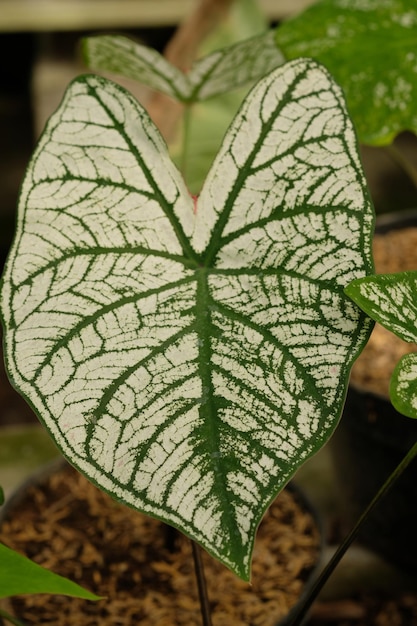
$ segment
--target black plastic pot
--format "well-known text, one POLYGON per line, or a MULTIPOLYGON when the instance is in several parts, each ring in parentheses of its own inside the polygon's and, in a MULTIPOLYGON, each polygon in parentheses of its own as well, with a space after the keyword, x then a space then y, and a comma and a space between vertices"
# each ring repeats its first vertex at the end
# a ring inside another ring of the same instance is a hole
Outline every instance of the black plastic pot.
MULTIPOLYGON (((387 398, 350 386, 342 418, 332 441, 332 450, 348 524, 351 527, 387 478, 399 463, 417 439, 417 422, 398 413, 387 398)), ((417 492, 417 460, 415 459, 391 489, 378 504, 364 525, 359 535, 360 541, 392 562, 406 570, 415 573, 417 560, 417 510, 415 503, 417 492)))
MULTIPOLYGON (((394 469, 417 440, 417 421, 406 417, 396 411, 388 398, 350 384, 343 414, 339 425, 331 441, 335 469, 349 528, 354 523, 394 469)), ((417 496, 417 460, 414 460, 401 477, 374 510, 359 535, 360 541, 403 569, 415 572, 417 560, 417 508, 414 503, 417 496)), ((412 210, 378 217, 376 232, 383 233, 393 230, 417 225, 417 211, 412 210)))

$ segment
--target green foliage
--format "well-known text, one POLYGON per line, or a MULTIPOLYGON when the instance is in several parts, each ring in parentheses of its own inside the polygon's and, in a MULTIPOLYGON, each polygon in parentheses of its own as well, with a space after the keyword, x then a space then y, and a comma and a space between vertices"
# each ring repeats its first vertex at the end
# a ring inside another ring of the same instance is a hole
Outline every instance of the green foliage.
POLYGON ((1 543, 0 544, 0 598, 23 594, 38 594, 42 593, 67 595, 89 600, 99 600, 100 598, 67 579, 52 572, 42 567, 1 543))
POLYGON ((30 163, 21 193, 16 236, 2 280, 2 304, 7 368, 12 381, 36 411, 65 455, 98 486, 131 506, 180 528, 243 578, 248 580, 255 532, 266 507, 302 463, 323 445, 334 429, 342 409, 350 366, 368 338, 370 323, 343 293, 348 282, 372 270, 370 253, 373 216, 359 159, 355 136, 340 89, 321 66, 304 59, 287 64, 263 78, 249 94, 228 131, 197 200, 191 197, 159 134, 143 108, 125 90, 104 78, 83 76, 71 83, 57 112, 51 118, 30 163))
MULTIPOLYGON (((100 598, 73 582, 42 567, 1 543, 0 544, 0 598, 23 594, 39 593, 67 595, 89 600, 99 600, 100 598)), ((0 611, 0 616, 14 624, 21 624, 5 611, 0 611)), ((4 491, 0 485, 0 505, 4 504, 4 491)))
MULTIPOLYGON (((417 343, 417 271, 376 275, 356 280, 346 287, 346 293, 373 319, 405 341, 417 343)), ((417 419, 417 354, 413 353, 403 356, 396 366, 390 384, 390 394, 392 403, 397 410, 407 416, 417 419)))
MULTIPOLYGON (((99 600, 100 598, 73 582, 42 567, 1 543, 0 544, 0 598, 23 594, 38 593, 59 594, 68 595, 90 600, 99 600)), ((8 619, 14 623, 19 623, 5 613, 1 611, 0 615, 8 619)), ((0 505, 4 504, 4 492, 0 486, 0 505)))
POLYGON ((188 73, 181 72, 158 53, 125 37, 103 36, 85 38, 82 43, 84 61, 90 69, 122 77, 128 77, 184 103, 187 110, 192 109, 192 115, 185 113, 182 126, 179 124, 169 141, 170 156, 183 174, 190 192, 195 194, 199 192, 209 168, 220 146, 225 133, 237 111, 251 84, 274 68, 282 64, 284 60, 275 43, 273 32, 268 30, 268 23, 254 0, 241 0, 232 6, 228 17, 201 46, 199 57, 188 73))
POLYGON ((324 64, 344 90, 350 114, 354 122, 360 141, 365 144, 382 145, 390 143, 399 132, 406 130, 417 131, 417 53, 416 49, 417 33, 417 4, 408 0, 322 0, 276 29, 276 40, 279 47, 288 59, 306 56, 314 58, 324 64))

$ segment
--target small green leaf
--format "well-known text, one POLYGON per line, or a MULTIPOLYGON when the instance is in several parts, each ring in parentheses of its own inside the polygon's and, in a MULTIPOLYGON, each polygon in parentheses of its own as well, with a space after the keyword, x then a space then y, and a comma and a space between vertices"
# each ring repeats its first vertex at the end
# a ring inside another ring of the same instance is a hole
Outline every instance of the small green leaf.
POLYGON ((276 34, 277 44, 288 59, 309 56, 324 64, 344 90, 349 110, 362 143, 373 145, 389 144, 399 132, 406 130, 417 132, 417 55, 416 47, 417 35, 417 4, 408 0, 324 0, 310 7, 293 19, 278 27, 276 34))
POLYGON ((283 58, 275 43, 273 32, 269 31, 212 53, 195 62, 187 74, 181 72, 156 51, 122 36, 97 36, 85 38, 83 42, 83 53, 86 64, 93 70, 110 72, 136 80, 177 100, 184 102, 194 102, 204 100, 229 91, 256 80, 283 63, 283 58))
POLYGON ((407 342, 417 342, 417 301, 416 297, 417 291, 417 271, 410 271, 397 273, 373 275, 354 280, 345 289, 346 294, 360 306, 370 317, 407 342))
MULTIPOLYGON (((346 287, 345 292, 373 319, 405 341, 417 343, 417 271, 412 271, 392 274, 384 274, 365 277, 354 281, 346 287)), ((410 354, 404 356, 397 364, 390 382, 390 395, 392 403, 398 411, 409 417, 417 418, 417 354, 410 354)))
POLYGON ((20 554, 0 543, 0 598, 23 594, 59 594, 77 597, 89 600, 98 600, 102 598, 95 595, 73 582, 42 567, 20 554))
POLYGON ((82 76, 70 85, 58 110, 51 118, 30 163, 21 192, 17 233, 3 276, 2 302, 7 370, 16 387, 29 400, 65 455, 91 480, 123 502, 181 529, 243 578, 248 580, 255 533, 266 508, 300 465, 323 445, 334 429, 342 409, 350 367, 369 336, 370 322, 344 294, 344 285, 370 271, 373 215, 357 150, 356 140, 340 89, 322 67, 304 58, 277 69, 259 82, 246 99, 228 131, 197 200, 191 198, 180 175, 168 156, 167 148, 145 111, 126 90, 99 76, 82 76))
POLYGON ((402 357, 394 369, 390 384, 390 395, 393 406, 401 413, 408 417, 417 419, 417 353, 412 353, 402 357))

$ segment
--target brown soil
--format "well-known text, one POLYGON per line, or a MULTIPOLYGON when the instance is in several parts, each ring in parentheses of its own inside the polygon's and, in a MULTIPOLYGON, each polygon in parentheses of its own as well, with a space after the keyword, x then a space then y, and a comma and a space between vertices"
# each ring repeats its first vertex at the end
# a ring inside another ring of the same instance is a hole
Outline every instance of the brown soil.
POLYGON ((417 595, 412 592, 405 592, 394 597, 389 597, 389 594, 362 594, 355 598, 330 602, 317 603, 313 608, 312 615, 307 626, 417 626, 417 595))
MULTIPOLYGON (((59 626, 131 626, 135 624, 166 626, 200 626, 201 620, 189 540, 163 524, 115 502, 71 468, 53 474, 45 489, 32 487, 9 521, 4 522, 0 530, 0 540, 47 567, 78 582, 106 599, 97 603, 59 596, 23 596, 13 600, 13 611, 27 624, 59 626)), ((296 496, 286 488, 271 506, 260 527, 255 546, 251 586, 240 580, 224 566, 202 551, 212 611, 213 626, 274 626, 297 600, 319 553, 320 536, 312 515, 301 507, 296 496)))
MULTIPOLYGON (((398 361, 404 354, 417 351, 417 344, 407 343, 394 335, 380 325, 376 324, 368 343, 352 368, 351 381, 355 384, 381 395, 389 397, 389 384, 393 370, 398 361)), ((376 273, 390 273, 408 270, 417 270, 417 227, 396 230, 385 234, 375 234, 373 248, 376 273)))

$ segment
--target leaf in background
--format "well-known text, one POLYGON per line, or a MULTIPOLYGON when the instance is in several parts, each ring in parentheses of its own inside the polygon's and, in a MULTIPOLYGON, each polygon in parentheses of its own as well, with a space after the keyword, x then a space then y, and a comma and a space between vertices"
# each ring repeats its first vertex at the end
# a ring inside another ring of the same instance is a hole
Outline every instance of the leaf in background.
POLYGON ((4 491, 2 487, 0 485, 0 505, 4 504, 4 491))
POLYGON ((173 161, 182 172, 186 182, 187 188, 191 194, 197 195, 201 189, 211 165, 219 149, 228 127, 236 114, 243 99, 248 94, 248 89, 241 89, 231 93, 227 93, 210 100, 193 104, 192 113, 188 119, 186 146, 187 159, 184 163, 183 157, 184 151, 183 136, 184 128, 169 144, 170 155, 173 161))
POLYGON ((402 357, 396 366, 393 372, 390 383, 390 396, 393 406, 401 413, 408 417, 417 419, 417 353, 412 353, 402 357))
POLYGON ((186 75, 170 63, 157 51, 120 35, 96 35, 98 36, 87 37, 82 40, 82 53, 85 64, 92 70, 108 72, 138 81, 147 86, 180 101, 186 100, 189 94, 189 83, 186 75))
POLYGON ((16 387, 29 400, 66 456, 95 483, 123 502, 181 529, 244 579, 248 579, 255 532, 267 507, 298 467, 327 440, 339 419, 351 364, 368 338, 370 322, 344 294, 344 285, 371 270, 370 250, 373 214, 357 152, 356 139, 339 89, 325 70, 312 61, 300 60, 273 71, 252 90, 230 128, 197 201, 193 201, 158 132, 141 106, 123 89, 101 77, 83 76, 71 84, 59 109, 50 120, 30 164, 21 192, 17 234, 3 277, 2 301, 7 369, 16 387))
POLYGON ((283 63, 283 58, 275 43, 273 31, 270 31, 220 50, 215 51, 194 63, 186 75, 167 61, 156 51, 122 36, 97 36, 85 38, 83 42, 83 55, 87 66, 96 71, 105 71, 136 80, 171 97, 182 102, 197 102, 229 91, 256 80, 283 63))
POLYGON ((20 554, 0 543, 0 598, 23 594, 58 594, 71 596, 89 600, 100 600, 101 598, 95 595, 71 581, 44 568, 20 554))
MULTIPOLYGON (((346 287, 345 292, 373 319, 405 341, 417 343, 417 271, 376 275, 356 280, 346 287)), ((390 395, 392 403, 398 411, 409 417, 417 418, 417 354, 413 353, 404 356, 398 363, 394 371, 390 385, 390 395)))
POLYGON ((254 0, 241 0, 232 5, 227 17, 203 43, 199 51, 200 58, 188 74, 184 74, 165 60, 159 53, 124 37, 95 37, 83 39, 83 47, 86 64, 95 70, 107 71, 139 81, 180 101, 190 101, 193 105, 186 132, 187 138, 187 154, 193 155, 184 163, 184 144, 181 129, 170 138, 169 148, 172 159, 179 166, 186 178, 187 187, 191 193, 198 193, 217 152, 226 131, 249 89, 251 83, 283 63, 283 58, 274 41, 274 36, 262 11, 254 0))
MULTIPOLYGON (((184 141, 181 133, 177 134, 175 141, 170 140, 169 147, 171 156, 185 177, 187 187, 191 193, 198 194, 222 142, 226 131, 249 90, 251 85, 247 84, 242 87, 203 101, 193 103, 191 113, 188 117, 188 126, 186 132, 186 154, 190 156, 184 162, 184 141)), ((268 21, 256 1, 252 0, 240 0, 232 4, 226 20, 221 21, 208 38, 204 40, 199 51, 199 56, 203 57, 223 48, 229 47, 245 40, 252 39, 265 33, 269 27, 268 21)), ((274 47, 274 55, 279 54, 276 46, 271 39, 271 43, 274 47)))
POLYGON ((303 56, 311 57, 324 64, 343 89, 346 97, 349 112, 354 122, 360 141, 365 144, 374 145, 389 144, 400 131, 411 130, 417 133, 417 4, 407 0, 322 0, 279 27, 276 32, 276 41, 286 58, 291 59, 303 56))

